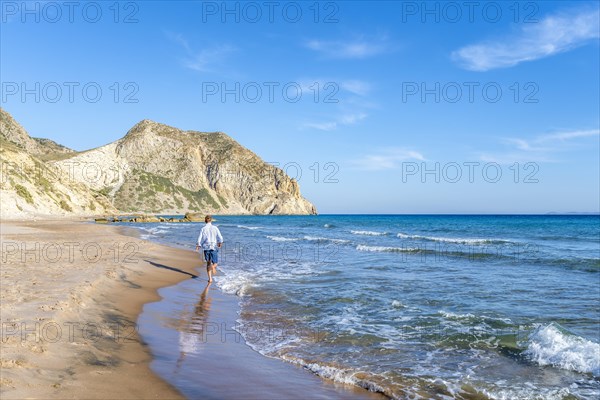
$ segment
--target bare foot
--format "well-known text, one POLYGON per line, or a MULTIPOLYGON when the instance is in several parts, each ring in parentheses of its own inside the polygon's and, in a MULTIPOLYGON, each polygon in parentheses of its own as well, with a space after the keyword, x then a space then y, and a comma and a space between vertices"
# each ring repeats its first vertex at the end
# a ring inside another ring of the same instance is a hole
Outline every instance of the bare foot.
POLYGON ((208 279, 208 282, 211 283, 212 281, 212 279, 208 279))

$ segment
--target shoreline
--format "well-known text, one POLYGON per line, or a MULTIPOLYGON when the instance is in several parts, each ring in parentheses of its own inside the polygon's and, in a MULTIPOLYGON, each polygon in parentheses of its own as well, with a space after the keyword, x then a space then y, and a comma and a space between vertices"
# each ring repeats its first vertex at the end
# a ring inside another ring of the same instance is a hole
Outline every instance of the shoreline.
POLYGON ((358 386, 336 382, 320 377, 299 365, 276 358, 267 357, 252 349, 237 330, 239 305, 237 297, 222 292, 215 283, 207 284, 206 280, 199 282, 188 280, 159 290, 162 301, 146 304, 139 319, 140 333, 156 356, 150 367, 159 375, 180 389, 187 398, 221 399, 226 398, 265 399, 388 399, 383 395, 368 391, 358 386))
MULTIPOLYGON (((2 350, 0 354, 2 397, 6 399, 29 398, 159 398, 178 399, 185 398, 184 394, 150 367, 154 359, 152 350, 139 333, 137 324, 145 306, 161 301, 159 290, 169 290, 185 280, 198 287, 198 295, 207 283, 197 253, 140 239, 138 233, 121 226, 100 225, 80 220, 2 221, 2 271, 1 292, 2 350)), ((297 366, 261 355, 250 348, 242 342, 220 344, 208 340, 206 348, 214 369, 218 361, 220 368, 260 379, 251 383, 258 394, 270 386, 274 397, 282 397, 276 390, 288 387, 286 394, 300 397, 379 398, 383 396, 349 385, 340 385, 329 382, 297 366), (270 371, 284 371, 286 379, 253 374, 261 368, 270 371), (290 386, 303 391, 290 391, 290 386)), ((221 304, 212 313, 215 318, 235 320, 237 299, 222 292, 213 284, 213 304, 221 304)), ((219 387, 226 388, 238 379, 215 376, 219 387)), ((198 387, 198 394, 211 397, 209 388, 198 387)), ((211 365, 205 365, 199 373, 207 372, 211 365)))

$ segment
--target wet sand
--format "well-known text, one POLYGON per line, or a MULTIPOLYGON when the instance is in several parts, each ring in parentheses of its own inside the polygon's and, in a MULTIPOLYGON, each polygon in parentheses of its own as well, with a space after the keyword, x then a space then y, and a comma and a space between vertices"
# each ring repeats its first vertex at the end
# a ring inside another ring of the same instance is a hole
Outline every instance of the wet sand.
MULTIPOLYGON (((180 290, 175 284, 182 282, 191 293, 200 296, 206 285, 205 268, 195 269, 200 266, 198 253, 163 246, 139 239, 130 231, 126 236, 124 228, 71 221, 1 222, 2 264, 0 275, 0 309, 2 324, 2 344, 0 352, 0 371, 1 395, 3 399, 40 398, 139 399, 215 398, 220 397, 271 398, 370 398, 379 396, 357 388, 327 382, 296 366, 262 356, 245 345, 242 340, 221 340, 219 335, 206 335, 207 341, 193 345, 202 350, 181 363, 194 385, 184 385, 180 391, 157 375, 149 366, 153 359, 150 349, 137 333, 137 320, 145 304, 161 300, 156 290, 180 290)), ((237 298, 221 293, 213 283, 205 295, 210 301, 210 314, 205 321, 217 324, 225 322, 232 326, 236 318, 237 298)), ((148 341, 160 340, 166 343, 153 366, 162 376, 169 377, 168 371, 158 369, 168 359, 181 358, 180 337, 186 328, 172 330, 174 337, 157 327, 143 334, 148 341)), ((159 312, 154 318, 165 318, 159 312)))
POLYGON ((161 289, 159 293, 164 299, 159 302, 147 304, 139 320, 140 333, 156 355, 151 367, 167 380, 175 385, 189 398, 219 399, 228 398, 263 399, 384 399, 385 397, 348 384, 342 384, 324 380, 299 366, 263 356, 249 347, 239 333, 234 329, 237 317, 238 299, 234 296, 222 293, 213 282, 210 286, 204 278, 202 282, 190 280, 171 287, 161 289))

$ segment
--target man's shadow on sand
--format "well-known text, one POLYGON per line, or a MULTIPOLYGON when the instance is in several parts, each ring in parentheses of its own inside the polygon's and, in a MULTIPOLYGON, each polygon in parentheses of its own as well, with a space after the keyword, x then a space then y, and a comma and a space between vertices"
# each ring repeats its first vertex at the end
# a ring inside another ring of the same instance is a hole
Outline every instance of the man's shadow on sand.
POLYGON ((199 277, 199 276, 180 269, 151 261, 149 260, 144 260, 148 263, 155 267, 160 268, 166 269, 184 274, 189 276, 193 279, 195 279, 199 277))

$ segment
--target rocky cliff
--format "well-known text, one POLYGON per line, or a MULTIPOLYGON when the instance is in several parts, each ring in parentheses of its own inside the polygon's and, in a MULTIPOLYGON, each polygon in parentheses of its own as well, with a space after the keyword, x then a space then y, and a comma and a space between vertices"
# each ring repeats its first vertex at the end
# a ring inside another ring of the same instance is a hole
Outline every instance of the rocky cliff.
MULTIPOLYGON (((33 157, 40 166, 68 178, 78 193, 82 190, 103 206, 94 203, 96 210, 77 208, 77 212, 101 213, 113 209, 123 213, 139 212, 173 214, 180 214, 190 210, 208 213, 235 214, 316 214, 316 208, 301 196, 298 183, 289 177, 280 169, 264 162, 256 155, 222 132, 207 132, 184 131, 148 120, 136 124, 122 139, 98 148, 82 152, 74 152, 53 142, 31 138, 7 113, 2 112, 1 134, 7 151, 16 151, 24 157, 33 157)), ((3 204, 5 191, 19 201, 14 184, 3 188, 3 204)), ((39 190, 31 196, 35 205, 41 194, 39 190)), ((24 208, 21 200, 19 206, 24 208)))
POLYGON ((125 212, 139 211, 143 212, 179 214, 188 210, 216 213, 243 214, 316 214, 316 208, 301 196, 297 182, 287 176, 282 170, 264 162, 255 154, 221 132, 210 132, 184 131, 148 120, 144 120, 134 126, 122 139, 104 146, 68 157, 51 163, 63 169, 72 171, 75 178, 92 189, 108 195, 114 202, 115 207, 125 212))
POLYGON ((74 152, 49 140, 31 138, 23 128, 7 113, 0 108, 0 218, 24 218, 49 215, 77 215, 111 213, 116 211, 107 197, 70 178, 64 171, 48 164, 44 159, 57 157, 74 152))
POLYGON ((4 110, 0 108, 0 137, 11 143, 15 144, 17 147, 31 155, 41 158, 53 157, 62 154, 74 153, 74 151, 49 139, 30 137, 23 127, 15 121, 13 117, 4 110))

